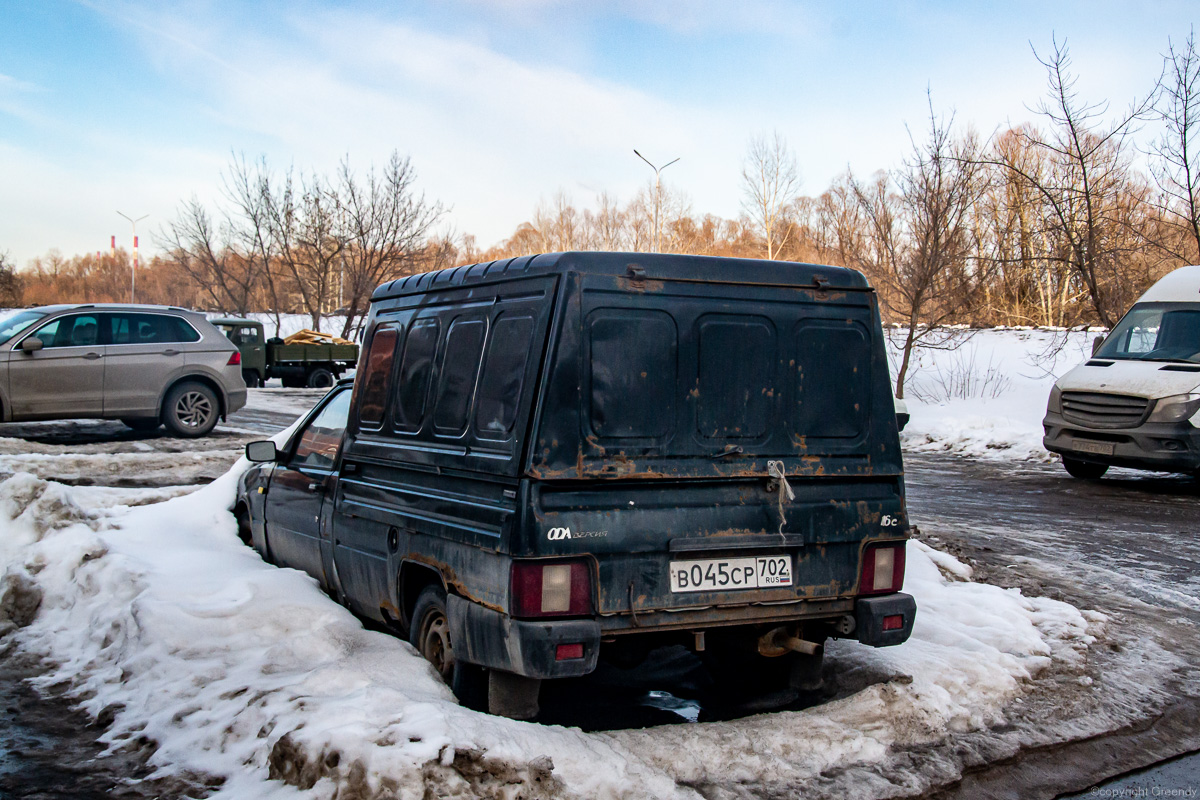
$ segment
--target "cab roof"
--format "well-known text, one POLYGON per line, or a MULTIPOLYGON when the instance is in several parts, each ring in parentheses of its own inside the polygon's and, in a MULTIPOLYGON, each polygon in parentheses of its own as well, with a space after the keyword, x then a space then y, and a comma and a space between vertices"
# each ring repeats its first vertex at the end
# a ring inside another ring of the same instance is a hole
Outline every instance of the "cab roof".
POLYGON ((428 290, 486 282, 498 279, 572 272, 653 280, 671 280, 825 288, 846 291, 869 291, 871 287, 862 273, 847 268, 792 262, 671 254, 588 252, 566 252, 525 256, 455 267, 407 276, 380 285, 372 295, 372 301, 424 292, 428 290))
POLYGON ((1184 266, 1169 273, 1159 280, 1139 298, 1138 302, 1200 302, 1200 266, 1184 266))

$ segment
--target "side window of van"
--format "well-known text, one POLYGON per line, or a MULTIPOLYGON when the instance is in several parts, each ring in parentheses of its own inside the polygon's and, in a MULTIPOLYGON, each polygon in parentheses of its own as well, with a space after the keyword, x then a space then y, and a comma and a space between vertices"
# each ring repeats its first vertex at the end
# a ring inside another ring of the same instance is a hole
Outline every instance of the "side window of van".
POLYGON ((806 320, 796 327, 794 340, 796 364, 796 405, 793 418, 795 435, 819 438, 855 438, 863 433, 868 410, 862 405, 870 395, 869 366, 872 360, 867 332, 857 325, 851 326, 842 321, 806 320))
POLYGON ((394 357, 400 337, 400 330, 395 327, 382 327, 377 329, 373 335, 367 360, 364 371, 362 395, 359 408, 359 422, 363 427, 378 429, 383 423, 387 397, 394 357))
POLYGON ((487 326, 486 320, 476 319, 457 319, 451 324, 447 335, 439 388, 434 407, 433 422, 435 431, 444 434, 460 434, 465 430, 479 372, 487 326))
POLYGON ((475 428, 480 437, 492 439, 507 439, 513 428, 521 396, 534 327, 534 318, 527 316, 502 316, 495 322, 480 381, 475 419, 475 428))
POLYGON ((439 337, 440 325, 439 320, 426 318, 413 321, 407 336, 397 382, 397 401, 394 405, 395 428, 400 431, 415 432, 421 428, 425 414, 434 357, 439 337))
POLYGON ((588 317, 587 331, 590 355, 590 408, 591 428, 601 438, 661 438, 675 429, 674 395, 676 387, 678 362, 678 336, 674 318, 662 311, 626 309, 598 309, 588 317))

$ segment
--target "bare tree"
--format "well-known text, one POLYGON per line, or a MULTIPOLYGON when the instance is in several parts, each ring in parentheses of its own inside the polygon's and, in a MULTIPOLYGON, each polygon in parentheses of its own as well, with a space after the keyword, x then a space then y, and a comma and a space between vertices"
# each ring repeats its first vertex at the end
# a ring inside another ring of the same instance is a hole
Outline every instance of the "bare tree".
POLYGON ((1028 146, 1045 154, 1048 168, 1038 175, 1000 152, 989 159, 1029 182, 1041 198, 1047 210, 1044 223, 1058 243, 1054 257, 1068 266, 1081 282, 1102 325, 1111 325, 1130 299, 1131 287, 1122 278, 1120 266, 1134 248, 1123 226, 1121 200, 1130 184, 1130 136, 1151 107, 1153 95, 1132 103, 1126 112, 1105 126, 1100 123, 1108 108, 1107 103, 1085 103, 1077 94, 1067 45, 1053 40, 1053 54, 1045 59, 1033 52, 1047 72, 1048 93, 1034 111, 1049 121, 1052 129, 1046 134, 1033 127, 1017 128, 1016 133, 1028 146))
POLYGON ((259 275, 255 264, 238 253, 233 245, 230 224, 214 221, 205 207, 196 197, 182 205, 176 220, 168 223, 166 230, 154 236, 166 253, 166 260, 187 274, 209 300, 213 308, 231 311, 243 316, 251 311, 259 275))
POLYGON ((275 249, 299 296, 300 305, 310 317, 312 329, 319 331, 322 317, 333 310, 332 305, 341 275, 342 258, 349 238, 345 210, 337 193, 318 175, 296 181, 289 170, 278 188, 271 192, 267 209, 271 235, 275 242, 275 249))
POLYGON ((869 184, 848 180, 867 224, 867 233, 858 252, 852 255, 866 273, 878 275, 883 283, 881 299, 894 318, 904 319, 907 324, 895 386, 896 397, 904 397, 904 386, 913 348, 937 339, 946 324, 961 318, 970 310, 976 284, 983 277, 970 269, 972 246, 970 213, 980 190, 977 137, 969 134, 957 141, 951 139, 951 121, 939 120, 930 108, 928 139, 922 144, 913 143, 912 153, 895 173, 881 173, 869 184))
POLYGON ((0 252, 0 307, 18 307, 22 305, 22 282, 10 257, 7 252, 0 252))
POLYGON ((272 178, 264 157, 252 166, 247 163, 244 156, 235 156, 223 179, 223 190, 226 197, 236 208, 239 214, 230 216, 230 224, 233 240, 266 290, 267 309, 274 319, 276 336, 280 336, 282 303, 280 279, 276 274, 278 263, 275 239, 271 234, 271 216, 272 178))
POLYGON ((1165 74, 1158 113, 1165 130, 1150 152, 1158 159, 1150 168, 1160 193, 1155 205, 1179 235, 1160 242, 1175 258, 1186 263, 1200 263, 1200 142, 1196 142, 1200 135, 1200 61, 1193 29, 1178 52, 1171 42, 1164 58, 1165 74))
POLYGON ((742 172, 744 199, 742 206, 763 237, 768 260, 774 259, 777 251, 786 244, 793 227, 787 216, 788 205, 793 201, 801 183, 795 159, 783 137, 776 131, 769 140, 765 135, 756 136, 750 141, 742 172))
POLYGON ((346 316, 341 336, 348 337, 359 319, 366 314, 370 295, 377 286, 386 280, 414 272, 419 265, 418 256, 425 244, 429 230, 444 213, 440 204, 429 202, 415 191, 415 172, 409 160, 394 152, 380 175, 371 167, 363 180, 355 176, 346 158, 339 167, 337 188, 344 210, 348 243, 342 254, 345 294, 343 301, 346 316))

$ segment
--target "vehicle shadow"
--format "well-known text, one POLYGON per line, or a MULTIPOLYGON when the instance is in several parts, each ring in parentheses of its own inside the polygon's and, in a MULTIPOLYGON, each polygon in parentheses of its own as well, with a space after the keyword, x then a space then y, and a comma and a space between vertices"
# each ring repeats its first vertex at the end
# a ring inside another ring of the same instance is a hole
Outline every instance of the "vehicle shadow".
MULTIPOLYGON (((193 441, 175 437, 163 427, 148 431, 137 431, 129 428, 119 421, 95 420, 70 420, 66 421, 7 423, 0 424, 0 438, 20 439, 35 444, 55 446, 87 445, 162 440, 186 442, 193 441)), ((206 435, 205 440, 245 438, 244 434, 232 431, 225 431, 218 428, 206 435)))

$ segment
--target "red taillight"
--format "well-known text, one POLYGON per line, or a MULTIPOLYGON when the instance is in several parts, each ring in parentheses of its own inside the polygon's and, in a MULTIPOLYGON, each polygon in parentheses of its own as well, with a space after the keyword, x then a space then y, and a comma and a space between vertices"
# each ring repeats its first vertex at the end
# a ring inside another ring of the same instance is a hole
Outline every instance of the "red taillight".
POLYGON ((903 615, 890 615, 883 618, 882 631, 899 630, 904 627, 904 619, 903 615))
POLYGON ((880 545, 868 547, 864 552, 859 589, 859 594, 880 594, 900 591, 903 584, 905 561, 905 545, 901 544, 880 545))
POLYGON ((227 362, 227 366, 236 366, 241 364, 241 358, 240 351, 234 351, 230 356, 227 362))
POLYGON ((574 616, 591 614, 590 576, 586 562, 561 562, 513 562, 511 573, 511 610, 514 617, 574 616))

